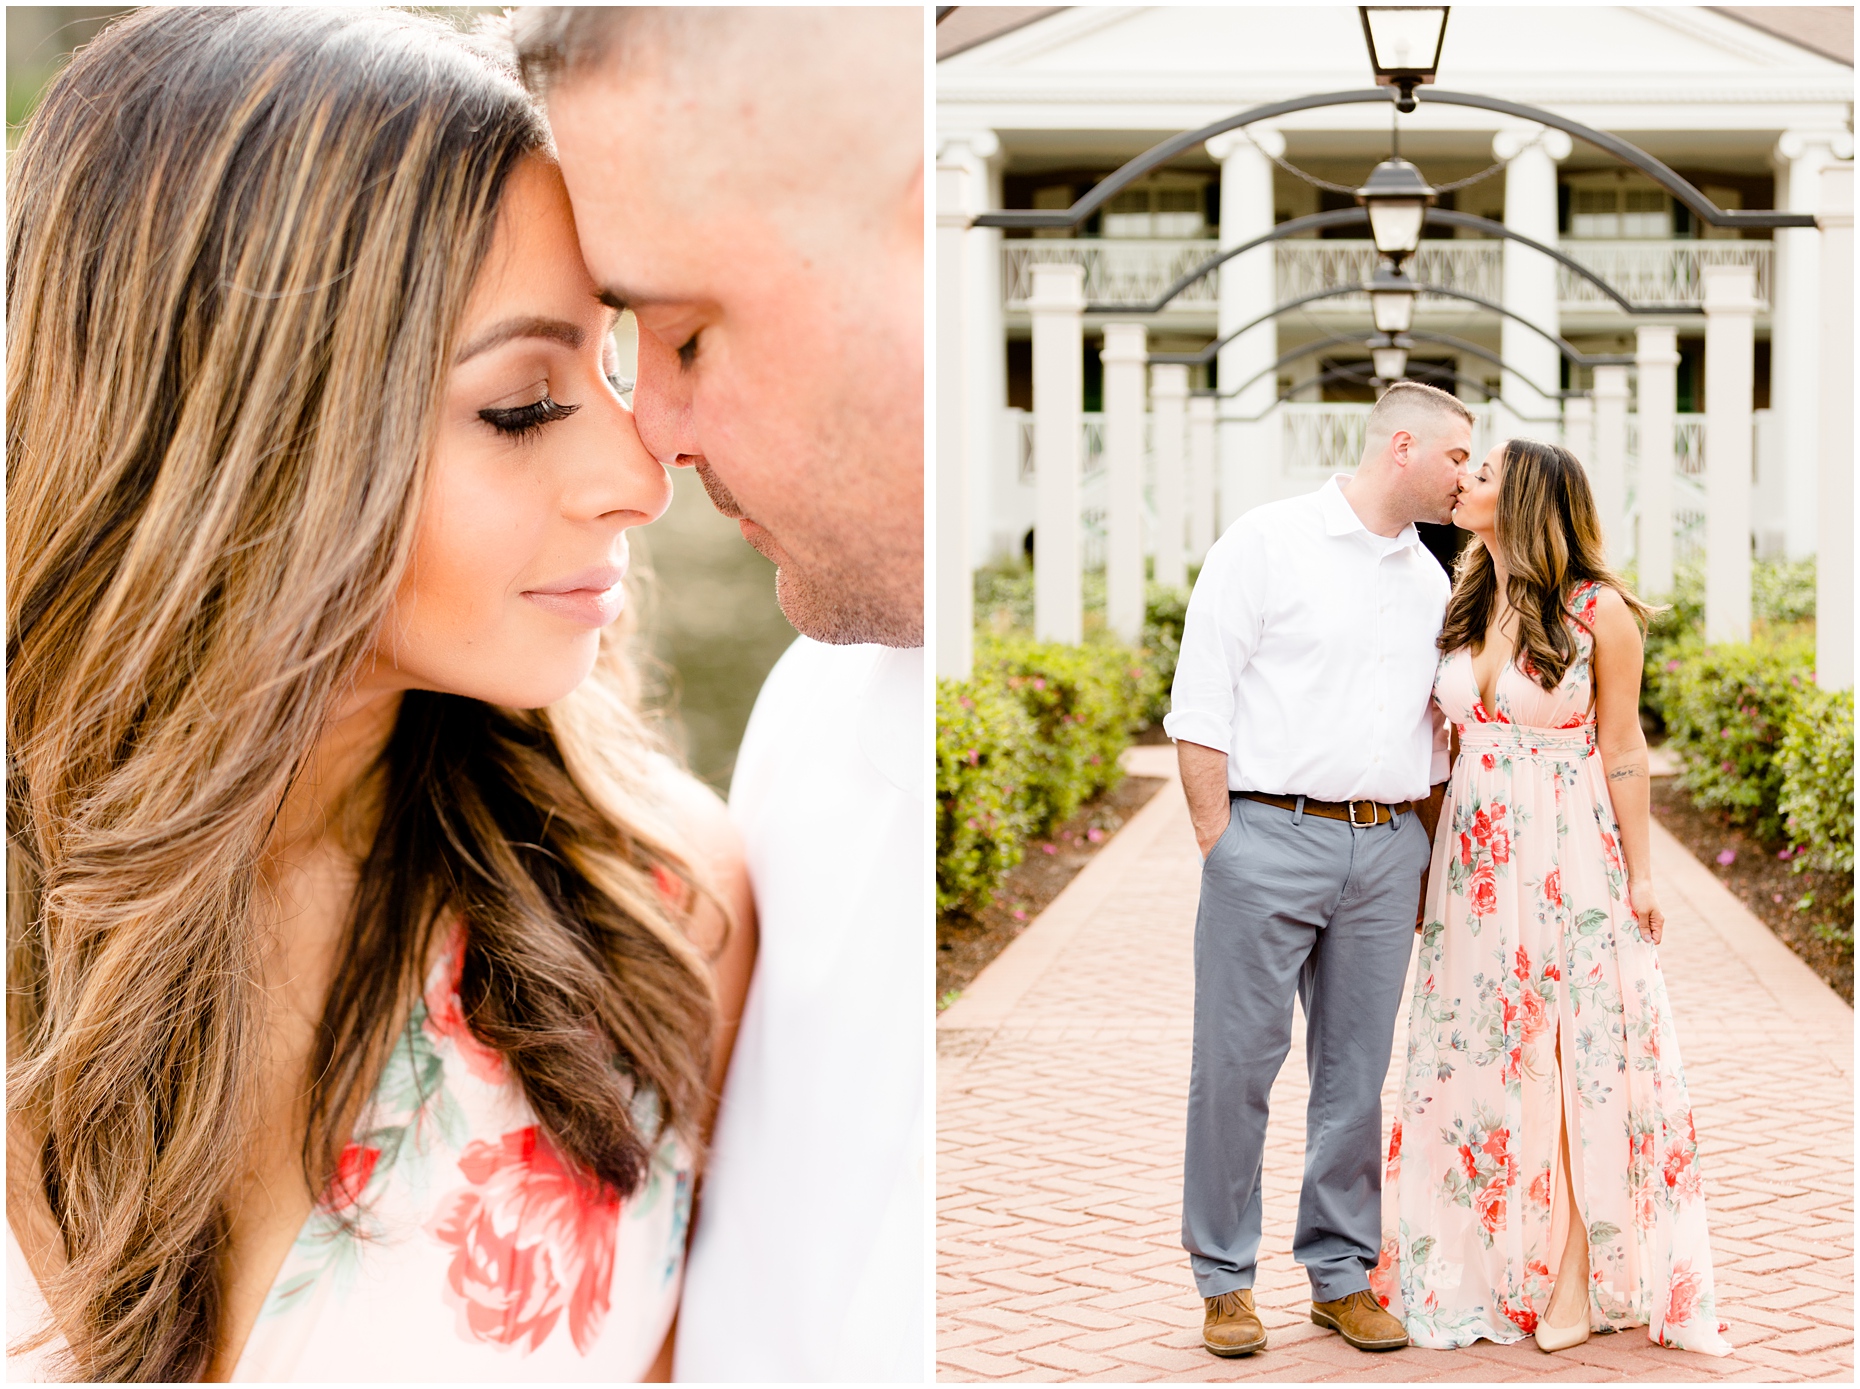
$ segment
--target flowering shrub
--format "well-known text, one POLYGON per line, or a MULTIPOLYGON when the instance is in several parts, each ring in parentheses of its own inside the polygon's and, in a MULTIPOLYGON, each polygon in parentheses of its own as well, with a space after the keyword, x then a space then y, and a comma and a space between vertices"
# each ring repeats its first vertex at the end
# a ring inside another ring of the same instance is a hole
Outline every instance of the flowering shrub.
POLYGON ((1704 645, 1693 638, 1672 646, 1654 676, 1655 696, 1667 726, 1669 741, 1686 766, 1682 781, 1696 805, 1726 810, 1736 822, 1751 825, 1760 838, 1775 840, 1783 835, 1783 818, 1779 808, 1784 770, 1778 754, 1791 711, 1806 691, 1813 694, 1812 645, 1798 638, 1773 643, 1704 645))
POLYGON ((1809 686, 1801 691, 1789 709, 1777 757, 1781 778, 1778 810, 1791 843, 1806 849, 1795 865, 1851 874, 1854 868, 1854 698, 1852 690, 1826 691, 1809 686))
POLYGON ((986 905, 999 879, 1022 859, 1022 841, 1032 828, 1028 788, 1034 774, 1028 752, 1037 735, 1034 722, 1014 695, 990 680, 937 682, 937 912, 959 908, 974 911, 986 905))
POLYGON ((1036 724, 1036 737, 1028 750, 1034 769, 1027 801, 1036 834, 1066 820, 1086 798, 1115 785, 1122 775, 1116 758, 1143 723, 1158 683, 1155 675, 1131 649, 1108 643, 1073 645, 1032 641, 1023 637, 981 637, 975 645, 975 678, 992 678, 1015 696, 1036 724))
POLYGON ((1044 832, 1073 814, 1085 799, 1116 784, 1122 775, 1117 758, 1155 700, 1160 681, 1135 651, 1109 643, 1071 645, 1036 642, 1021 636, 978 635, 972 679, 963 682, 939 681, 937 741, 938 785, 937 910, 978 909, 987 903, 1002 875, 1020 861, 1023 838, 1044 832))

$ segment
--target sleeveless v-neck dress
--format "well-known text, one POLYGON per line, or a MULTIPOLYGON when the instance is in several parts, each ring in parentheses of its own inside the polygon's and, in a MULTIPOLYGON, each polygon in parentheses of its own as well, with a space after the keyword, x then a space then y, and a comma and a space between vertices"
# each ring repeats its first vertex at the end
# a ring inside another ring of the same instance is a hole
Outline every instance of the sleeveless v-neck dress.
MULTIPOLYGON (((468 1030, 457 992, 464 937, 459 933, 432 970, 323 1203, 311 1214, 281 1267, 233 1375, 239 1381, 634 1381, 650 1368, 671 1325, 680 1291, 693 1178, 692 1155, 669 1130, 654 1153, 644 1185, 625 1202, 599 1195, 574 1178, 538 1127, 536 1116, 498 1054, 480 1045, 468 1030)), ((6 1328, 9 1345, 45 1323, 46 1306, 9 1228, 6 1328)), ((45 1379, 58 1343, 7 1359, 8 1379, 45 1379)), ((648 1133, 657 1128, 654 1097, 643 1090, 634 1115, 648 1133)))
MULTIPOLYGON (((1445 1348, 1525 1338, 1547 1306, 1570 1218, 1562 1198, 1559 1116, 1568 1125, 1573 1187, 1591 1246, 1590 1325, 1595 1332, 1644 1326, 1655 1343, 1723 1355, 1693 1117, 1658 955, 1631 915, 1618 831, 1594 734, 1591 631, 1572 623, 1578 655, 1549 692, 1515 660, 1498 675, 1491 710, 1480 699, 1469 648, 1449 653, 1439 662, 1434 699, 1459 730, 1460 744, 1436 834, 1410 1013, 1405 1078, 1384 1184, 1384 1243, 1371 1286, 1420 1347, 1445 1348)), ((1590 582, 1572 592, 1569 608, 1592 628, 1599 589, 1590 582)))

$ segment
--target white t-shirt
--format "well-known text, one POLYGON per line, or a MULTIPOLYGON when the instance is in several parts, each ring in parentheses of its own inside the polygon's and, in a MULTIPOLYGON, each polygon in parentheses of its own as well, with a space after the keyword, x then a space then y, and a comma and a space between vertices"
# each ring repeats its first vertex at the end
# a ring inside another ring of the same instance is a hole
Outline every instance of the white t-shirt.
POLYGON ((759 919, 760 948, 705 1174, 678 1325, 674 1378, 685 1381, 926 1379, 925 1058, 929 990, 927 718, 922 650, 831 646, 802 638, 776 664, 759 696, 740 749, 729 809, 743 836, 759 919))
POLYGON ((1365 798, 1387 803, 1421 799, 1448 775, 1446 725, 1432 702, 1438 637, 1451 584, 1411 524, 1393 538, 1376 535, 1363 525, 1341 490, 1349 475, 1337 474, 1319 491, 1258 507, 1234 522, 1209 551, 1189 603, 1165 728, 1170 737, 1227 752, 1229 789, 1342 800, 1365 798))

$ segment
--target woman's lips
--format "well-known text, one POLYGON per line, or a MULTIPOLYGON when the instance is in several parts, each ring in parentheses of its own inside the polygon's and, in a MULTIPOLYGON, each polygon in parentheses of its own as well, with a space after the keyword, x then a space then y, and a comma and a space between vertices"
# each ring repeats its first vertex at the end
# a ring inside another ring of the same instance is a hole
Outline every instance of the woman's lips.
POLYGON ((624 607, 624 567, 602 566, 586 570, 546 586, 523 591, 521 595, 545 611, 590 628, 603 627, 615 621, 624 607))

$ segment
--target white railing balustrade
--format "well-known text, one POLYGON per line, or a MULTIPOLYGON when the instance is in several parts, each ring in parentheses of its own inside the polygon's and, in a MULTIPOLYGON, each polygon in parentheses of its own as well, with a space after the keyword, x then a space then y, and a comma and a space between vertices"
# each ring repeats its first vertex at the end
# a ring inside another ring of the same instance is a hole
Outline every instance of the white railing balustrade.
MULTIPOLYGON (((1032 291, 1032 266, 1037 263, 1079 264, 1085 268, 1084 296, 1087 302, 1138 303, 1153 299, 1179 278, 1218 253, 1218 245, 1211 240, 1165 241, 1064 239, 1012 240, 1002 245, 1002 276, 1004 300, 1009 308, 1024 309, 1032 291)), ((1171 302, 1171 306, 1205 311, 1218 301, 1218 272, 1202 278, 1171 302)))
MULTIPOLYGON (((1001 247, 1004 306, 1024 311, 1031 288, 1031 267, 1038 262, 1084 265, 1087 302, 1134 304, 1152 300, 1178 279, 1219 252, 1215 241, 1040 239, 1007 241, 1001 247)), ((1767 242, 1718 240, 1597 242, 1569 240, 1559 247, 1636 303, 1702 304, 1702 266, 1718 264, 1750 265, 1755 272, 1757 297, 1766 305, 1770 299, 1771 244, 1767 242)), ((1371 279, 1379 261, 1371 241, 1299 239, 1274 245, 1278 302, 1371 279)), ((1502 299, 1502 242, 1482 239, 1424 240, 1405 268, 1418 281, 1498 302, 1502 299)), ((1614 304, 1598 287, 1562 266, 1558 267, 1559 299, 1564 308, 1611 308, 1614 304)), ((1189 286, 1169 307, 1206 312, 1218 303, 1218 270, 1189 286)), ((1361 295, 1338 298, 1338 306, 1364 305, 1361 295)), ((1524 247, 1512 246, 1516 254, 1536 255, 1524 247)))
MULTIPOLYGON (((1275 246, 1277 291, 1280 304, 1313 293, 1372 279, 1380 259, 1371 240, 1290 240, 1275 246)), ((1474 240, 1425 240, 1405 264, 1406 273, 1418 282, 1471 294, 1497 302, 1502 296, 1502 264, 1500 243, 1474 240)), ((1366 297, 1352 294, 1332 301, 1340 305, 1366 305, 1366 297)))
MULTIPOLYGON (((1703 301, 1702 266, 1726 264, 1752 266, 1756 280, 1756 297, 1767 306, 1770 301, 1771 243, 1760 241, 1705 240, 1671 241, 1585 241, 1567 240, 1559 248, 1636 303, 1700 305, 1703 301)), ((1566 268, 1558 266, 1559 299, 1563 305, 1613 307, 1613 302, 1599 288, 1566 268)))

